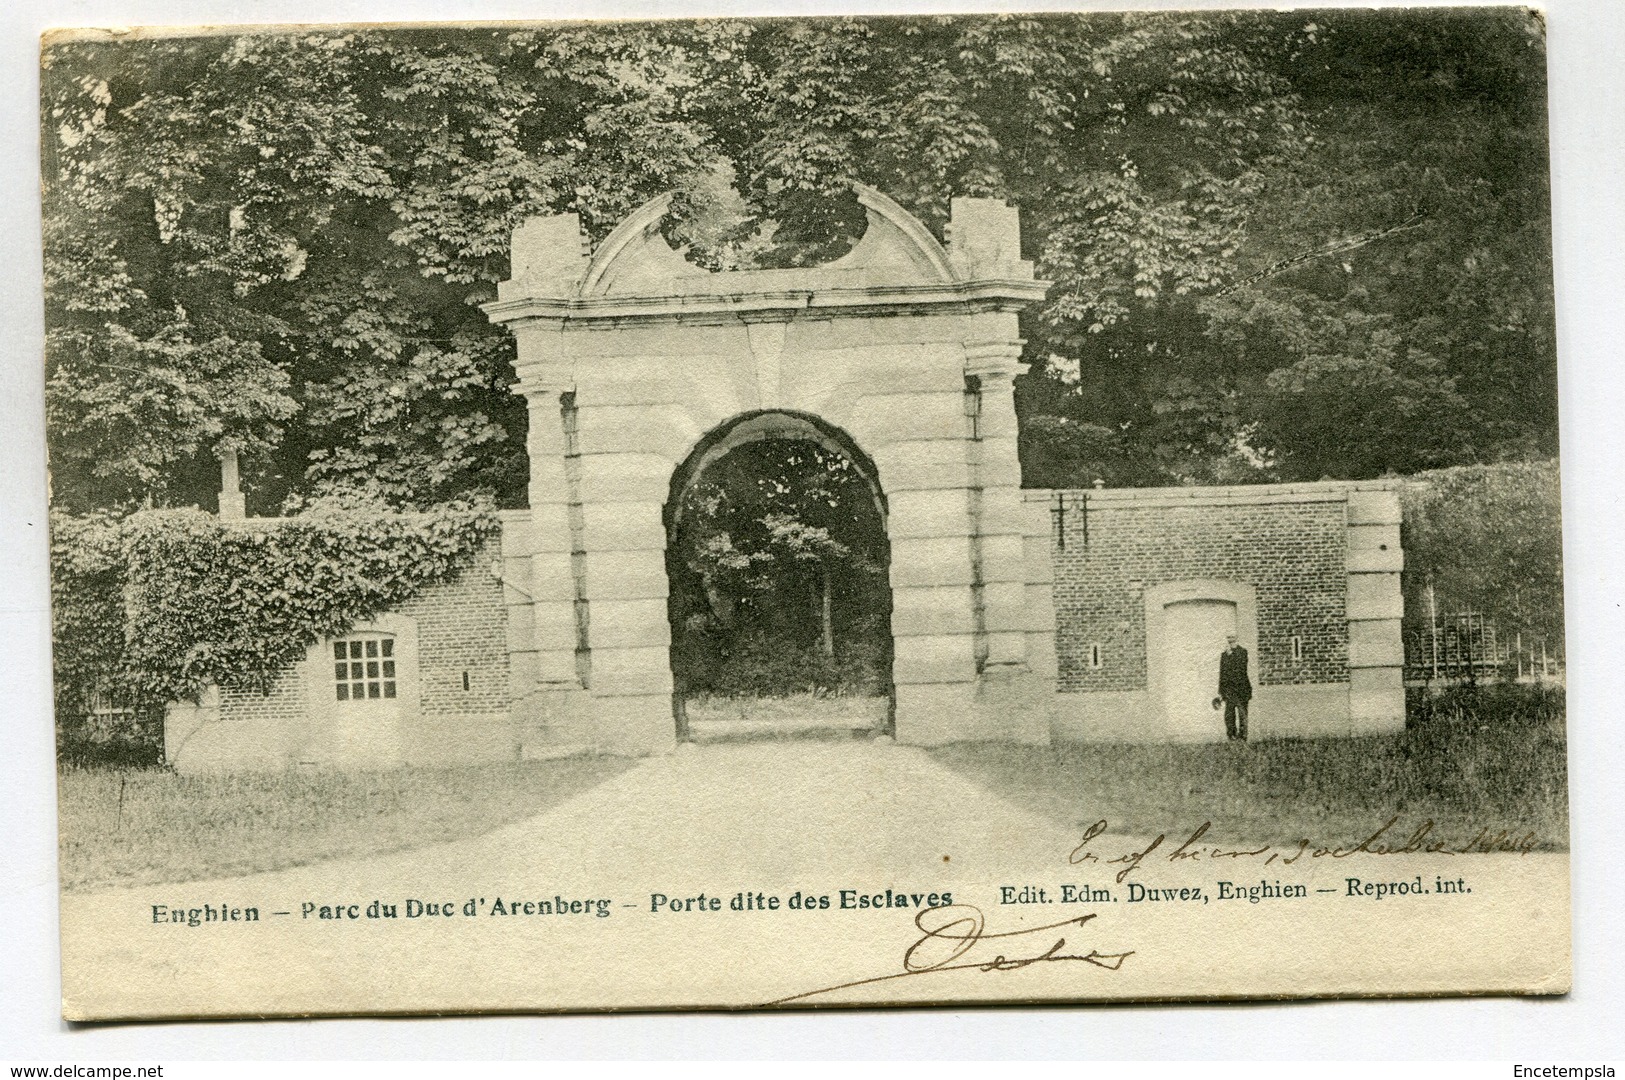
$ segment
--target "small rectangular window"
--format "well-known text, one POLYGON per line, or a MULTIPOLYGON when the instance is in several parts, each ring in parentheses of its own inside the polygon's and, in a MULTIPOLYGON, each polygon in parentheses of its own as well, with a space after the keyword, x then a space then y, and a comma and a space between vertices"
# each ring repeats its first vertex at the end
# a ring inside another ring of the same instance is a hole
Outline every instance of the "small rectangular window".
POLYGON ((1084 652, 1086 665, 1090 668, 1100 668, 1102 665, 1102 652, 1101 645, 1097 643, 1091 643, 1085 646, 1084 652))
POLYGON ((361 637, 333 642, 335 699, 339 701, 360 701, 378 699, 393 699, 397 697, 396 671, 392 639, 388 637, 361 637))
POLYGON ((1301 636, 1293 635, 1290 640, 1290 646, 1291 658, 1293 662, 1301 662, 1304 658, 1303 644, 1301 636))

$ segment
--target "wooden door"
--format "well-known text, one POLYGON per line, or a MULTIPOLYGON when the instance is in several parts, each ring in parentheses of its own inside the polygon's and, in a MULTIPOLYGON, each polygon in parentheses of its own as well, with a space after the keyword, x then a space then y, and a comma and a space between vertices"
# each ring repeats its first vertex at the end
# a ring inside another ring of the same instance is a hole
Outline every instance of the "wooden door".
POLYGON ((353 767, 391 767, 401 762, 398 660, 394 635, 375 633, 358 633, 332 642, 334 721, 332 757, 335 763, 353 767))
POLYGON ((1216 710, 1211 706, 1217 692, 1220 659, 1229 635, 1237 633, 1237 608, 1233 602, 1210 599, 1171 602, 1164 610, 1162 640, 1154 646, 1162 649, 1162 704, 1169 738, 1178 741, 1222 740, 1225 736, 1222 709, 1216 710))

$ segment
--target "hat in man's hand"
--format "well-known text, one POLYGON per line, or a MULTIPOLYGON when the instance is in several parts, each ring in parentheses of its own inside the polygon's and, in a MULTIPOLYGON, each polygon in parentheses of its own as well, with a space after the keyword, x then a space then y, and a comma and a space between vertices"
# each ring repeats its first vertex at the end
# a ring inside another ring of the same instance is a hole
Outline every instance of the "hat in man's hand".
POLYGON ((1223 705, 1223 701, 1222 697, 1214 697, 1212 701, 1212 708, 1216 710, 1220 709, 1223 705))

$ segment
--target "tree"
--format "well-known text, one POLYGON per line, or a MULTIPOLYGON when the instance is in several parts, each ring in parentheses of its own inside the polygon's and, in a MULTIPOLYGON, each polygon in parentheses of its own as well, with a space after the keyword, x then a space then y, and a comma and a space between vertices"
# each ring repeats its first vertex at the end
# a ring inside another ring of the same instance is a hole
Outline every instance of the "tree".
POLYGON ((816 444, 798 440, 768 439, 740 446, 714 463, 680 496, 667 563, 673 571, 672 613, 679 682, 691 689, 721 686, 758 693, 838 685, 875 691, 886 685, 885 644, 889 634, 886 538, 880 512, 866 481, 847 457, 816 444))
POLYGON ((223 418, 249 455, 250 494, 262 511, 340 491, 367 491, 400 506, 423 505, 481 489, 515 503, 525 486, 522 404, 509 393, 511 342, 475 308, 506 274, 506 245, 513 226, 532 214, 579 208, 598 236, 633 206, 710 162, 693 127, 675 116, 683 63, 659 28, 556 28, 550 31, 325 31, 51 43, 45 53, 44 116, 50 369, 64 421, 51 428, 53 461, 95 458, 95 439, 120 437, 86 403, 142 396, 142 368, 107 360, 148 341, 172 354, 237 359, 187 371, 189 406, 155 411, 147 440, 175 446, 170 457, 121 470, 117 492, 62 485, 98 504, 207 502, 218 482, 186 460, 200 441, 190 416, 239 399, 256 398, 255 409, 223 418), (288 419, 297 403, 300 422, 281 432, 267 422, 288 419))
POLYGON ((1317 13, 1297 24, 1291 42, 1261 61, 1287 83, 1305 121, 1302 145, 1266 164, 1235 236, 1235 251, 1207 285, 1127 305, 1128 316, 1070 339, 1040 338, 1035 372, 1021 388, 1024 419, 1060 417, 1053 431, 1097 430, 1090 447, 1026 440, 1024 459, 1044 484, 1082 483, 1093 475, 1124 484, 1373 476, 1384 471, 1554 453, 1556 429, 1545 167, 1544 77, 1539 22, 1520 12, 1317 13), (1322 408, 1304 396, 1318 386, 1322 408), (1347 411, 1330 406, 1353 394, 1347 411))
POLYGON ((1493 616, 1503 644, 1521 634, 1529 646, 1543 640, 1554 655, 1561 655, 1564 637, 1560 483, 1555 460, 1449 468, 1414 476, 1403 488, 1406 571, 1404 577, 1408 620, 1427 634, 1431 607, 1443 614, 1474 612, 1493 616), (1430 586, 1436 594, 1430 606, 1425 593, 1430 586))
POLYGON ((54 361, 46 386, 47 421, 57 450, 52 459, 60 506, 128 505, 144 498, 163 497, 175 482, 176 468, 204 454, 259 453, 274 447, 296 409, 286 372, 265 359, 257 342, 237 341, 225 333, 197 342, 183 311, 145 340, 118 323, 108 323, 101 333, 65 328, 54 328, 47 344, 54 361))
POLYGON ((483 490, 514 506, 525 493, 524 409, 510 392, 512 343, 477 310, 505 275, 509 232, 529 215, 575 209, 595 239, 654 193, 678 190, 666 235, 701 266, 797 265, 839 255, 864 229, 852 179, 885 189, 940 233, 953 195, 1000 196, 1020 207, 1027 253, 1055 288, 1024 320, 1032 373, 1017 381, 1027 484, 1149 484, 1309 478, 1551 454, 1556 437, 1540 24, 1513 11, 1258 12, 741 20, 497 29, 377 29, 51 42, 44 53, 44 154, 52 456, 63 498, 88 506, 209 502, 221 447, 243 450, 252 504, 262 511, 355 490, 407 507, 483 490), (151 363, 170 368, 178 403, 125 417, 111 403, 153 399, 151 363), (1360 424, 1332 406, 1352 394, 1360 424))

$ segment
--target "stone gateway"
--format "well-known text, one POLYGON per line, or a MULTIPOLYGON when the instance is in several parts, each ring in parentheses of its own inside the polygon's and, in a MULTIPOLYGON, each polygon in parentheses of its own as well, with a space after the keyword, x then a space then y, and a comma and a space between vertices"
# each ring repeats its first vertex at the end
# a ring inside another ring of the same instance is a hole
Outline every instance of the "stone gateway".
POLYGON ((954 198, 944 243, 882 192, 858 187, 868 226, 850 253, 824 266, 712 273, 689 263, 660 235, 670 196, 648 202, 590 251, 574 213, 529 220, 513 234, 511 276, 484 310, 516 336, 518 386, 529 407, 530 509, 504 512, 501 542, 457 583, 428 589, 404 609, 313 649, 268 695, 215 694, 169 710, 168 759, 179 769, 274 767, 304 761, 381 765, 530 756, 578 746, 629 754, 665 752, 678 742, 667 602, 668 505, 711 463, 752 439, 806 439, 851 459, 872 489, 889 539, 894 737, 919 746, 970 740, 1223 740, 1225 727, 1210 707, 1226 635, 1234 634, 1252 659, 1251 738, 1374 733, 1402 728, 1400 523, 1397 488, 1386 481, 1210 488, 1052 491, 1021 488, 1012 379, 1022 371, 1018 313, 1047 289, 1021 257, 1017 210, 994 200, 954 198), (352 697, 388 647, 392 696, 352 697), (338 648, 362 678, 336 682, 338 648))

